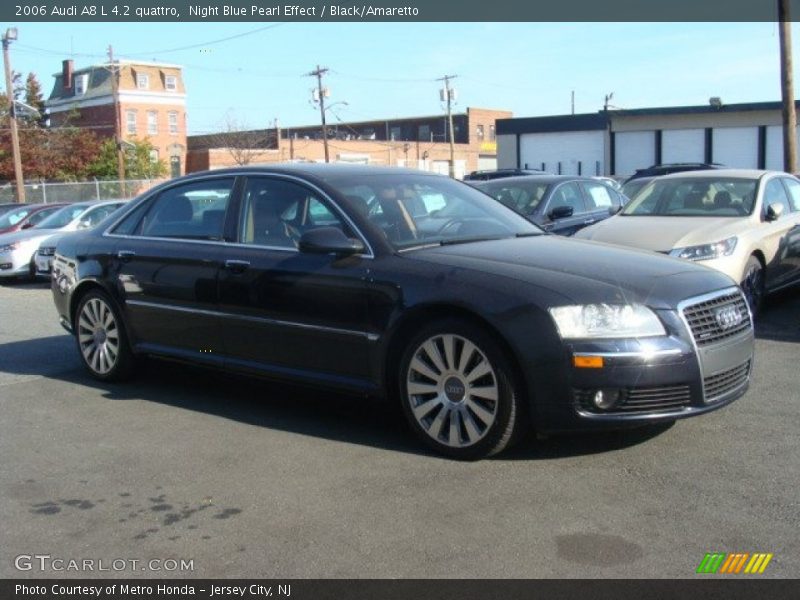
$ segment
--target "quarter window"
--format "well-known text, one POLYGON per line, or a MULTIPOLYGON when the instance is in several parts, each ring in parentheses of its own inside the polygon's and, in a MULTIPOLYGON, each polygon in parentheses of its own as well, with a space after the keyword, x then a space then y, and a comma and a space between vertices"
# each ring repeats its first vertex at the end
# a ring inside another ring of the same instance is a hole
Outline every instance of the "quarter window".
MULTIPOLYGON (((127 225, 128 218, 120 224, 115 233, 121 233, 129 230, 140 236, 208 240, 218 240, 223 238, 225 216, 234 182, 233 178, 220 179, 186 184, 173 187, 160 193, 155 201, 151 203, 140 223, 132 228, 127 225)), ((134 218, 134 213, 128 217, 134 218)))

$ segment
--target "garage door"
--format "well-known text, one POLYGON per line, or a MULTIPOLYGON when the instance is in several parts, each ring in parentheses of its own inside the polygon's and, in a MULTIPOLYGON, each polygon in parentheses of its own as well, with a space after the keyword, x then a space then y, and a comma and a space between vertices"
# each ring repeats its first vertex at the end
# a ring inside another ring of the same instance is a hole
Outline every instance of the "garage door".
POLYGON ((681 130, 664 130, 662 134, 662 163, 705 162, 705 129, 683 129, 681 130))
POLYGON ((544 163, 544 170, 551 173, 559 173, 559 165, 561 174, 576 175, 580 173, 584 175, 604 174, 604 131, 582 131, 580 132, 564 132, 523 134, 520 139, 520 164, 524 167, 540 169, 544 163))
POLYGON ((636 132, 620 132, 615 134, 615 175, 631 176, 637 169, 649 167, 655 163, 655 131, 638 131, 636 132))
POLYGON ((712 133, 712 139, 713 161, 734 168, 758 168, 758 127, 726 127, 724 128, 715 128, 712 133))
MULTIPOLYGON (((766 133, 766 141, 765 168, 769 170, 774 170, 783 171, 783 151, 782 126, 768 126, 766 133)), ((798 129, 798 145, 800 148, 800 129, 798 129)))

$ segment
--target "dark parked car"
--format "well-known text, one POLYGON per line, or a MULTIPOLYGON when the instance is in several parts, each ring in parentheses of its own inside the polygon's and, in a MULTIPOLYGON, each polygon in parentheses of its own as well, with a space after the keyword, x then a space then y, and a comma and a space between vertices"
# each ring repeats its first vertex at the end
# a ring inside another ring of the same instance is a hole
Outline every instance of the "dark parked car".
POLYGON ((488 182, 473 183, 472 185, 521 214, 546 231, 562 235, 571 235, 582 228, 616 214, 627 201, 624 196, 606 184, 593 178, 572 176, 544 175, 529 177, 517 177, 488 182))
POLYGON ((417 435, 441 453, 470 460, 499 452, 532 426, 543 432, 617 427, 671 421, 720 408, 743 394, 749 384, 754 332, 740 291, 725 274, 656 254, 552 236, 474 188, 449 178, 410 170, 318 164, 210 171, 172 180, 146 193, 96 229, 65 237, 57 245, 51 289, 62 324, 75 334, 78 352, 90 374, 101 380, 118 380, 130 374, 138 355, 153 355, 310 385, 325 386, 398 402, 417 435))
POLYGON ((643 177, 655 177, 675 173, 692 171, 728 168, 723 165, 716 163, 666 163, 664 164, 652 165, 646 168, 636 170, 634 174, 627 179, 626 182, 643 177))
POLYGON ((464 176, 464 181, 487 181, 502 178, 529 175, 542 175, 547 174, 543 171, 534 169, 525 169, 512 168, 508 169, 486 170, 474 171, 464 176))

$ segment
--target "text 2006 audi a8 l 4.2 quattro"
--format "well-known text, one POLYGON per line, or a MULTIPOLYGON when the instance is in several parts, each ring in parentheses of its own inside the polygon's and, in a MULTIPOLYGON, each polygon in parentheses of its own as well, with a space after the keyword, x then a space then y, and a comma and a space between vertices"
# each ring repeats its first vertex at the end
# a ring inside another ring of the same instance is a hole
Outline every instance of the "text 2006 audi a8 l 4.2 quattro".
POLYGON ((542 433, 669 422, 719 409, 743 394, 749 382, 753 352, 753 329, 747 305, 735 283, 724 274, 674 258, 548 235, 511 210, 465 184, 441 176, 399 169, 310 164, 264 168, 243 168, 190 175, 152 189, 95 230, 61 239, 54 260, 52 289, 62 324, 75 335, 78 351, 90 374, 104 381, 129 376, 139 355, 154 355, 293 382, 323 386, 399 402, 414 432, 437 451, 458 458, 478 458, 499 452, 532 426, 542 433))

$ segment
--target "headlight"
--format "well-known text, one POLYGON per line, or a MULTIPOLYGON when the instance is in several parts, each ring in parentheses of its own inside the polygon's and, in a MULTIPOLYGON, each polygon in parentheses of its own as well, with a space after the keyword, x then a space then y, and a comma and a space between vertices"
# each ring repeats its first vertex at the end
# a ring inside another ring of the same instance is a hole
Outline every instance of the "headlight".
POLYGON ((13 242, 11 243, 6 245, 0 246, 0 253, 3 253, 10 252, 17 249, 21 246, 21 242, 13 242))
POLYGON ((619 305, 603 304, 591 304, 587 305, 575 305, 550 308, 549 311, 555 322, 562 339, 611 338, 645 337, 665 335, 666 332, 661 322, 654 312, 645 306, 640 304, 619 305))
POLYGON ((737 242, 737 237, 734 236, 718 242, 713 243, 674 249, 670 252, 670 256, 696 261, 712 259, 730 255, 734 252, 737 242))

